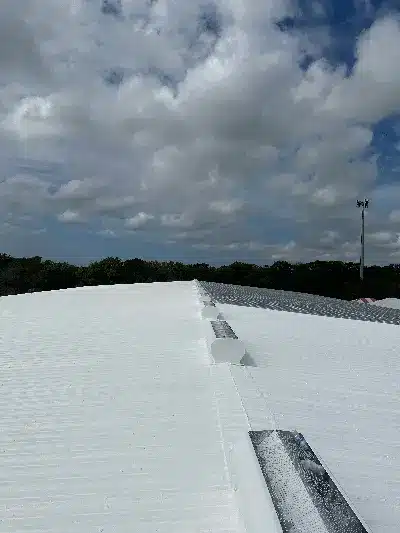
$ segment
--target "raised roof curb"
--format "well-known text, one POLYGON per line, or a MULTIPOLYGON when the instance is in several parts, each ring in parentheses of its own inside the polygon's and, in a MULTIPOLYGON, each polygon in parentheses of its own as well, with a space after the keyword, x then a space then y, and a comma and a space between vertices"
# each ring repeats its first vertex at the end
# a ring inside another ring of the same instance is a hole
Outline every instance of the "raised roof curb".
POLYGON ((202 318, 210 322, 206 327, 206 338, 208 347, 213 363, 224 363, 239 364, 245 355, 245 347, 243 343, 236 335, 227 322, 223 320, 223 316, 215 305, 211 298, 195 279, 194 281, 202 306, 201 314, 202 318))

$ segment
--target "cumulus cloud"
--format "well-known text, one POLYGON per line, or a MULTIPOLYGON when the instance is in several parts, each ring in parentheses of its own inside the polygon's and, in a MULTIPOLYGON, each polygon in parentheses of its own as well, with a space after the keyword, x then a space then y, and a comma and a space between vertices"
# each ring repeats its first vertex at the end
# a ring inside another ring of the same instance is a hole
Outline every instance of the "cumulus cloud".
POLYGON ((81 216, 78 212, 70 210, 66 210, 58 216, 58 220, 61 222, 68 223, 66 224, 73 223, 79 223, 83 222, 83 220, 81 216))
POLYGON ((0 200, 1 212, 3 216, 7 213, 10 216, 17 218, 23 217, 31 213, 36 214, 41 213, 45 206, 45 202, 49 195, 49 186, 47 182, 35 176, 26 175, 22 174, 13 176, 5 179, 0 183, 0 200))
MULTIPOLYGON (((25 0, 23 9, 13 0, 3 0, 0 9, 0 150, 4 179, 0 186, 0 203, 8 209, 3 221, 13 225, 25 214, 56 220, 66 226, 78 222, 82 237, 93 228, 99 237, 118 237, 129 230, 147 231, 154 246, 167 242, 179 247, 180 257, 191 250, 208 250, 210 261, 223 252, 235 258, 267 262, 278 257, 297 260, 356 257, 359 222, 354 200, 367 194, 374 206, 374 191, 379 185, 379 172, 373 140, 375 123, 400 111, 400 82, 397 53, 400 48, 399 18, 387 12, 377 18, 355 43, 356 62, 350 73, 345 65, 334 64, 324 54, 330 42, 329 31, 315 33, 311 25, 295 32, 284 32, 276 22, 299 12, 298 2, 287 0, 250 1, 224 0, 218 2, 157 0, 148 3, 137 0, 25 0), (301 63, 307 52, 313 57, 306 69, 301 63), (22 176, 18 169, 22 164, 29 168, 22 176), (46 165, 56 170, 43 172, 46 165)), ((397 222, 393 206, 371 220, 371 235, 392 230, 385 225, 397 222)), ((375 261, 386 260, 380 241, 371 237, 375 261)), ((326 17, 320 2, 309 16, 326 17)), ((17 237, 23 255, 26 239, 17 237)), ((86 255, 86 243, 78 253, 86 255)))
POLYGON ((243 205, 243 201, 239 199, 235 199, 231 200, 226 200, 214 201, 210 202, 209 207, 211 210, 221 214, 232 214, 241 209, 243 205))
POLYGON ((395 223, 399 223, 400 221, 400 210, 392 210, 389 216, 390 221, 395 223))
POLYGON ((392 241, 393 235, 391 232, 385 231, 379 231, 381 232, 376 232, 368 235, 369 238, 378 243, 386 244, 392 241))
POLYGON ((97 234, 103 237, 113 238, 117 237, 116 232, 110 229, 105 229, 97 232, 97 234))
POLYGON ((400 19, 392 15, 376 21, 371 27, 360 36, 357 46, 357 59, 352 76, 342 80, 334 86, 325 103, 324 108, 342 116, 371 123, 378 121, 389 114, 400 112, 400 96, 399 92, 400 80, 400 74, 396 65, 398 60, 396 51, 400 45, 400 19))
POLYGON ((192 222, 187 214, 177 214, 175 213, 173 214, 168 213, 161 215, 161 222, 162 226, 179 228, 191 226, 192 222))
POLYGON ((128 219, 126 219, 125 223, 128 228, 135 230, 140 228, 147 224, 150 220, 153 220, 153 215, 142 212, 141 212, 136 215, 128 219))

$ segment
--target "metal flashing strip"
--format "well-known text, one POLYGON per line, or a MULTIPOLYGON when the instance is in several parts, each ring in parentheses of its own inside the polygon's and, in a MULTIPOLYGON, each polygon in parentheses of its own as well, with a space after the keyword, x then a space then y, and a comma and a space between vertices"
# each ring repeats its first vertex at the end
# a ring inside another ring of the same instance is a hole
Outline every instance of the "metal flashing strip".
POLYGON ((317 457, 301 433, 278 430, 267 430, 263 431, 250 431, 249 434, 284 533, 314 533, 318 532, 335 533, 370 533, 351 507, 317 457))
POLYGON ((213 329, 216 338, 227 338, 238 339, 237 335, 235 333, 228 323, 229 322, 223 321, 225 320, 221 320, 219 321, 211 321, 211 325, 213 329))

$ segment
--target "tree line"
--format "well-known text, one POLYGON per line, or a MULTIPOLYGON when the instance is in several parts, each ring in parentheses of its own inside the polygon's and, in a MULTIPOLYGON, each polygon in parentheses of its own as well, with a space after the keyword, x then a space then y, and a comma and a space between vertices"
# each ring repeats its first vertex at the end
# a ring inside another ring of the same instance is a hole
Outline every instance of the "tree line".
POLYGON ((380 299, 391 297, 400 297, 400 265, 374 266, 365 267, 363 283, 359 279, 359 263, 335 261, 316 261, 308 263, 291 263, 284 261, 278 261, 270 265, 263 266, 239 262, 217 267, 204 263, 188 264, 172 261, 149 261, 138 258, 123 260, 117 257, 109 257, 80 266, 43 259, 39 256, 16 258, 6 254, 0 254, 0 296, 33 292, 55 290, 76 287, 102 285, 199 280, 308 293, 349 300, 365 297, 380 299))

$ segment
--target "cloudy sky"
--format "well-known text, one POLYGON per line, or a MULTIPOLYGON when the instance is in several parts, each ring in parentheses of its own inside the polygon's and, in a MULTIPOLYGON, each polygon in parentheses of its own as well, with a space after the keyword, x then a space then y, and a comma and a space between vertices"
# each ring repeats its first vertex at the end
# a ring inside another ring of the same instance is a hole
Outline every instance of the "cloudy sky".
POLYGON ((355 200, 369 197, 371 206, 366 214, 366 264, 400 263, 400 11, 398 0, 23 0, 0 0, 0 251, 17 256, 38 256, 80 264, 108 256, 226 264, 236 260, 264 264, 277 260, 308 261, 319 259, 359 260, 360 214, 355 200))

